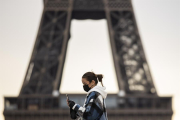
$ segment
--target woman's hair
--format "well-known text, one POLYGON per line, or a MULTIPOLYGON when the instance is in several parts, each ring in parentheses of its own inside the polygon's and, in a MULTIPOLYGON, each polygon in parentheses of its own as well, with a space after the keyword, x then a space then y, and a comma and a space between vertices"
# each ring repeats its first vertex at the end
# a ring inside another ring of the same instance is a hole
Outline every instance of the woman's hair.
POLYGON ((94 80, 97 86, 98 82, 99 79, 99 83, 100 81, 102 86, 103 86, 102 80, 103 76, 102 74, 96 74, 93 72, 86 72, 82 77, 82 78, 86 78, 89 82, 93 82, 91 81, 94 80))

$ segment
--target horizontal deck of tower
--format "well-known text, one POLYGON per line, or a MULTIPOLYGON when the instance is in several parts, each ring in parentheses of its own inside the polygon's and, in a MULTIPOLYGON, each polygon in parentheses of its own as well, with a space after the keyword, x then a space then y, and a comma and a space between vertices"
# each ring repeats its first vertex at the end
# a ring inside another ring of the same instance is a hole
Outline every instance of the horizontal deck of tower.
MULTIPOLYGON (((120 120, 121 119, 125 119, 129 120, 133 118, 133 120, 145 120, 152 119, 157 120, 161 119, 166 120, 170 120, 173 112, 172 113, 171 97, 146 96, 132 96, 118 97, 117 94, 108 94, 108 98, 107 96, 105 103, 106 102, 108 117, 111 120, 116 119, 120 120)), ((70 119, 69 108, 66 103, 66 95, 61 93, 58 97, 54 97, 50 95, 30 95, 15 97, 5 97, 4 107, 5 107, 4 111, 4 115, 6 119, 7 120, 22 120, 20 119, 28 120, 35 119, 39 120, 44 119, 70 119)), ((77 103, 81 105, 83 105, 86 94, 69 94, 69 98, 73 100, 77 103)))

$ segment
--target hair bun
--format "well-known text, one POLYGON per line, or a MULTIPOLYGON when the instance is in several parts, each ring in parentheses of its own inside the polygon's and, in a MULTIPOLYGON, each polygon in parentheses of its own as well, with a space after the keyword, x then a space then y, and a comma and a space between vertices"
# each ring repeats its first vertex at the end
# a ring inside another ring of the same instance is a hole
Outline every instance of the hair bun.
POLYGON ((101 74, 96 74, 97 78, 98 78, 99 82, 102 82, 103 75, 101 74))
POLYGON ((103 85, 102 81, 103 75, 101 74, 96 74, 97 79, 98 77, 99 82, 101 82, 102 87, 103 85))

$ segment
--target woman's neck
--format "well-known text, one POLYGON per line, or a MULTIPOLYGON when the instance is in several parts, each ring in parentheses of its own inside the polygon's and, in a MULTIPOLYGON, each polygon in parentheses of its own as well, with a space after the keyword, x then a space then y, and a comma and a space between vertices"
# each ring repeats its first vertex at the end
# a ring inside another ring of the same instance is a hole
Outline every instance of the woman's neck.
POLYGON ((91 88, 91 89, 95 87, 97 85, 93 85, 91 88))

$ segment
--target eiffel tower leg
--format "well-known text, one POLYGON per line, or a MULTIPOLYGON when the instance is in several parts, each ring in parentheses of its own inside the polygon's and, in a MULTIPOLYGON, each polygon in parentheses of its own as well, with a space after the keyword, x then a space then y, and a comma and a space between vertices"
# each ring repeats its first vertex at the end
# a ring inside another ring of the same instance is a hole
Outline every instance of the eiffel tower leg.
POLYGON ((134 15, 132 5, 130 0, 125 1, 125 2, 120 0, 117 2, 116 0, 116 5, 120 5, 116 7, 113 6, 113 2, 109 0, 104 0, 105 4, 105 8, 107 21, 108 23, 109 33, 114 62, 117 78, 120 91, 124 91, 127 94, 137 93, 144 94, 157 94, 152 80, 148 65, 145 56, 139 34, 134 15))
POLYGON ((64 7, 60 7, 59 9, 55 9, 54 7, 50 7, 48 6, 52 4, 48 1, 46 1, 38 33, 36 41, 34 47, 32 55, 26 75, 24 81, 20 94, 20 95, 27 94, 50 94, 54 91, 58 92, 59 90, 65 59, 68 41, 70 37, 70 36, 69 32, 71 19, 73 0, 68 0, 70 1, 58 1, 59 6, 60 5, 64 5, 64 7))

